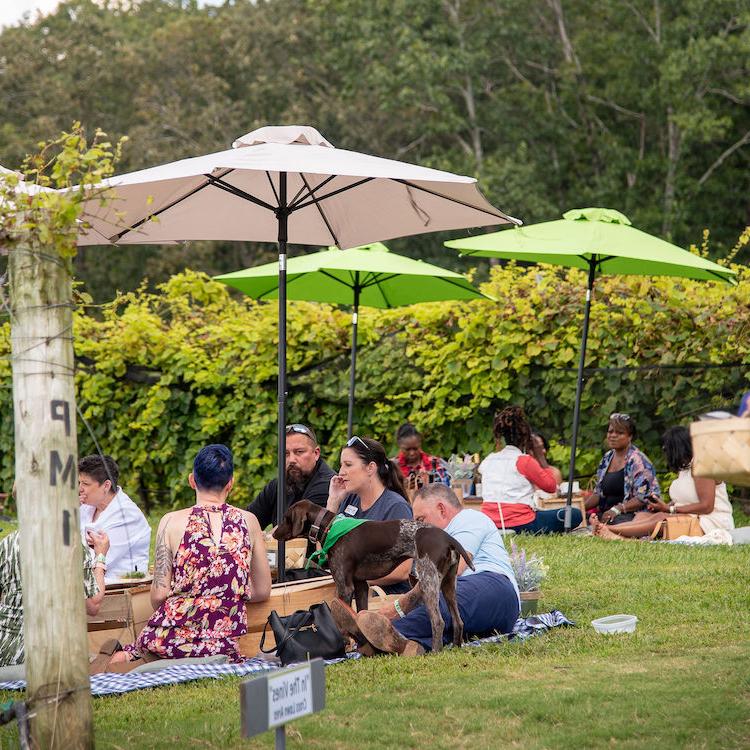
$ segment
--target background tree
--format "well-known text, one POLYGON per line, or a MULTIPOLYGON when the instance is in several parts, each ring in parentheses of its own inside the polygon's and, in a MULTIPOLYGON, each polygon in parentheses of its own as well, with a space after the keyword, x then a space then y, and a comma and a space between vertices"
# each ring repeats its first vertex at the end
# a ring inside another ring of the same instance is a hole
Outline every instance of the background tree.
MULTIPOLYGON (((227 148, 236 136, 267 123, 302 122, 314 124, 336 145, 476 175, 490 200, 527 223, 552 219, 574 206, 605 205, 624 211, 636 225, 686 246, 700 243, 704 228, 710 228, 715 253, 724 254, 750 219, 750 9, 744 0, 603 0, 593 5, 585 0, 247 0, 200 8, 189 0, 98 0, 67 0, 50 16, 0 33, 0 162, 13 167, 45 134, 64 128, 75 118, 131 138, 121 169, 136 169, 172 159, 227 148)), ((147 275, 152 285, 187 266, 218 273, 270 259, 268 248, 250 243, 192 243, 182 246, 120 250, 101 265, 101 248, 85 249, 76 261, 78 273, 97 300, 110 300, 116 289, 133 289, 147 275)), ((441 235, 394 242, 394 250, 467 270, 468 264, 443 250, 441 235)), ((736 259, 747 262, 747 249, 736 259)))

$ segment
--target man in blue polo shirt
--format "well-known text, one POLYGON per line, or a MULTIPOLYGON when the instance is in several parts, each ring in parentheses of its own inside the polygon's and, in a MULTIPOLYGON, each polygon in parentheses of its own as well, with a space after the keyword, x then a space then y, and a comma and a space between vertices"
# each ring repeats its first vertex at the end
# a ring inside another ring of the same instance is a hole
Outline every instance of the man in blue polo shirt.
MULTIPOLYGON (((459 565, 456 592, 457 606, 464 622, 464 638, 511 632, 520 613, 520 600, 518 588, 502 538, 494 524, 481 512, 463 508, 451 489, 440 483, 425 485, 416 495, 413 501, 414 518, 442 528, 459 542, 471 556, 476 570, 471 570, 462 558, 459 565)), ((376 613, 367 611, 358 614, 356 623, 361 633, 375 649, 386 653, 415 654, 432 648, 432 632, 429 617, 424 605, 418 603, 418 596, 410 591, 376 613)), ((445 601, 441 594, 440 611, 445 623, 444 644, 452 643, 453 623, 445 601)))

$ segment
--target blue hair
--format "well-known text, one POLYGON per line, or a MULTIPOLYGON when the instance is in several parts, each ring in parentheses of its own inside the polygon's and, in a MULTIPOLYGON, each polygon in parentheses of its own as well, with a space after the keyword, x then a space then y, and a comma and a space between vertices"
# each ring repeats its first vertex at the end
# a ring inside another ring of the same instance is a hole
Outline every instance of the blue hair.
POLYGON ((218 491, 223 489, 233 476, 233 459, 231 451, 224 444, 211 444, 201 449, 195 457, 193 465, 193 475, 195 483, 198 489, 206 491, 218 491))

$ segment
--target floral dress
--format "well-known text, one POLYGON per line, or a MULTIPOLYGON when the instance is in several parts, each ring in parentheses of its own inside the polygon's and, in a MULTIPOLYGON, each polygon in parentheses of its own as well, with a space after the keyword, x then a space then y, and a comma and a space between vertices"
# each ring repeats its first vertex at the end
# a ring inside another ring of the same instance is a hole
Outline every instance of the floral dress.
POLYGON ((187 527, 174 561, 171 594, 151 617, 134 644, 124 648, 137 658, 145 651, 160 658, 199 657, 225 653, 234 661, 242 661, 237 644, 238 637, 247 633, 247 618, 245 603, 250 597, 250 568, 252 544, 248 528, 241 510, 228 505, 194 507, 188 519, 187 527), (218 547, 211 535, 208 512, 222 513, 221 540, 218 547))

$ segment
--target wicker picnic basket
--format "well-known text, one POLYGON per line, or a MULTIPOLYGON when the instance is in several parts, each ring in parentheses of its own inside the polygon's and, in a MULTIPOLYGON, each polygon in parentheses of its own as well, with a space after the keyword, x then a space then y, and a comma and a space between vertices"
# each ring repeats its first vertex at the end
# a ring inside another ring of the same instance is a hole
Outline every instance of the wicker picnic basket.
POLYGON ((743 417, 733 417, 725 419, 715 419, 695 422, 690 425, 690 431, 693 449, 693 472, 694 476, 711 478, 739 486, 750 486, 750 419, 743 417))

